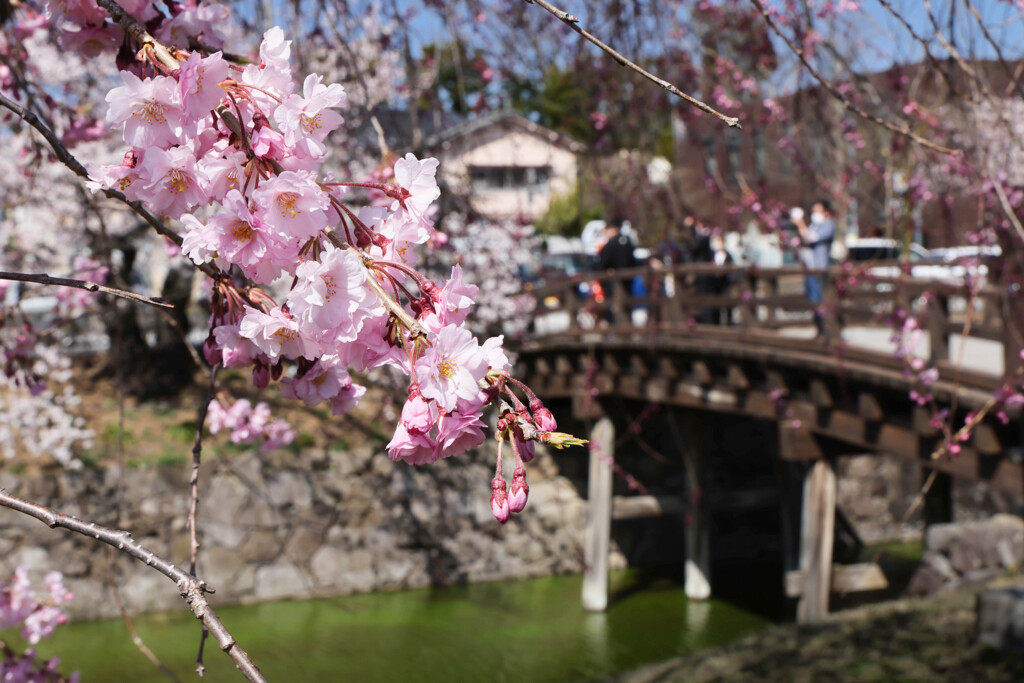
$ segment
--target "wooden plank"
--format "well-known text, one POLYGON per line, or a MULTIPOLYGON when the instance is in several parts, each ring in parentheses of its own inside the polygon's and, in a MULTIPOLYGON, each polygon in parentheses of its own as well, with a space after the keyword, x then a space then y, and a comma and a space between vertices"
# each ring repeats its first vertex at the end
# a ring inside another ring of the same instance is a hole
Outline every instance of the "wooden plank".
MULTIPOLYGON (((860 564, 845 565, 833 564, 831 572, 831 589, 833 593, 844 594, 877 590, 883 590, 889 588, 889 583, 879 565, 875 563, 858 563, 860 564)), ((804 572, 800 570, 794 570, 786 573, 785 580, 785 591, 786 597, 795 598, 801 598, 806 577, 804 572)))
POLYGON ((707 363, 703 361, 693 361, 692 366, 693 378, 700 386, 707 386, 713 383, 713 376, 707 363))
POLYGON ((800 559, 799 567, 804 573, 803 590, 797 605, 797 622, 803 624, 821 622, 828 615, 834 535, 836 488, 836 477, 829 464, 822 459, 811 466, 805 478, 801 518, 800 559))
POLYGON ((818 407, 829 408, 834 407, 834 402, 830 391, 825 381, 821 379, 810 379, 809 392, 812 403, 818 407))
POLYGON ((678 498, 670 497, 658 497, 651 495, 642 495, 638 496, 615 496, 612 500, 612 520, 619 520, 655 517, 679 513, 682 509, 682 504, 678 498))
POLYGON ((582 592, 582 607, 588 611, 605 611, 608 603, 608 588, 613 475, 610 461, 614 459, 615 429, 610 419, 602 418, 595 425, 591 434, 588 492, 589 515, 585 532, 584 547, 584 572, 582 592))
POLYGON ((858 396, 858 414, 866 420, 874 422, 882 421, 886 416, 875 396, 866 392, 861 392, 858 396))
POLYGON ((972 433, 971 440, 972 446, 979 452, 985 455, 993 455, 1002 454, 1004 449, 994 427, 990 424, 982 422, 975 426, 972 433))
POLYGON ((742 367, 737 364, 730 364, 727 373, 727 382, 729 386, 739 390, 748 390, 750 387, 750 382, 742 367))
POLYGON ((788 421, 781 421, 778 426, 779 446, 778 457, 784 461, 797 461, 818 460, 824 456, 823 450, 813 434, 806 430, 792 427, 788 421))

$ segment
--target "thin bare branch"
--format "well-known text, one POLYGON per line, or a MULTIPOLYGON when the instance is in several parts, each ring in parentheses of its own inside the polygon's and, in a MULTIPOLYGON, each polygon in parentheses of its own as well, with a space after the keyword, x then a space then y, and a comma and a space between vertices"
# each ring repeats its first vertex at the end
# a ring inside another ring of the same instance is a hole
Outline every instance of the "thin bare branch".
POLYGON ((125 299, 153 306, 162 309, 174 309, 173 304, 167 302, 160 298, 152 298, 129 291, 98 284, 90 281, 56 277, 44 274, 33 274, 6 272, 0 271, 0 280, 20 281, 48 285, 52 285, 82 289, 91 292, 105 293, 125 299))
POLYGON ((536 4, 553 15, 587 40, 608 54, 619 64, 634 71, 649 80, 704 112, 714 116, 730 127, 742 128, 737 117, 731 117, 724 115, 705 103, 681 91, 677 87, 647 71, 581 27, 578 18, 552 5, 545 0, 523 0, 529 4, 536 4))
POLYGON ((108 528, 67 515, 53 509, 12 495, 0 487, 0 505, 35 518, 53 528, 61 527, 105 543, 155 569, 175 582, 182 597, 216 639, 219 645, 235 662, 237 666, 250 681, 262 683, 266 680, 248 655, 237 643, 206 599, 206 594, 215 592, 213 588, 171 562, 157 555, 134 540, 127 531, 108 528))
POLYGON ((114 573, 114 560, 116 556, 115 548, 107 547, 108 565, 108 584, 122 619, 134 645, 150 662, 156 668, 165 674, 168 678, 176 683, 181 683, 180 678, 165 664, 159 658, 146 644, 134 626, 133 621, 128 613, 116 581, 114 573))
POLYGON ((993 186, 996 191, 1002 209, 1009 220, 1021 242, 1024 243, 1024 227, 1012 208, 1001 182, 993 175, 989 173, 988 177, 993 186))
MULTIPOLYGON (((188 525, 190 536, 190 573, 195 577, 197 573, 197 557, 200 546, 197 531, 197 515, 199 502, 198 487, 202 448, 202 433, 210 402, 215 398, 217 376, 220 365, 214 365, 210 372, 210 381, 205 402, 199 408, 194 443, 192 451, 193 461, 190 480, 191 503, 189 512, 188 525)), ((205 668, 203 661, 204 646, 209 633, 204 623, 196 661, 197 665, 196 673, 200 676, 204 675, 205 668)))
POLYGON ((850 101, 835 85, 824 78, 805 56, 803 49, 794 44, 780 29, 772 17, 762 0, 750 0, 760 13, 771 30, 780 38, 820 84, 849 111, 863 119, 885 128, 893 132, 904 136, 931 150, 945 154, 961 154, 960 150, 942 146, 916 133, 908 127, 899 125, 863 110, 850 101))

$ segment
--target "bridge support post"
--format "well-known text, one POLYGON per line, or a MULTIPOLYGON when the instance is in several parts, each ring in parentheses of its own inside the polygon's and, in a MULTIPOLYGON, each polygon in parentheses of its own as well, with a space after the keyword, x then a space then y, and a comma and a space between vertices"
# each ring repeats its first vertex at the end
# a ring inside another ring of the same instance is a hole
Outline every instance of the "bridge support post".
POLYGON ((584 572, 582 592, 582 604, 586 611, 604 611, 608 603, 608 593, 613 477, 611 464, 614 458, 615 431, 611 420, 606 417, 598 420, 591 433, 588 490, 589 515, 585 532, 584 547, 584 572))
POLYGON ((705 479, 701 459, 701 441, 695 416, 687 414, 684 443, 680 444, 686 476, 688 504, 686 518, 685 545, 684 588, 688 598, 695 600, 706 600, 711 596, 710 575, 709 529, 710 518, 706 494, 703 485, 705 479))
POLYGON ((803 590, 797 605, 797 623, 812 623, 821 621, 828 615, 831 580, 835 521, 836 477, 827 460, 819 459, 812 464, 804 479, 801 522, 799 567, 803 576, 803 590))

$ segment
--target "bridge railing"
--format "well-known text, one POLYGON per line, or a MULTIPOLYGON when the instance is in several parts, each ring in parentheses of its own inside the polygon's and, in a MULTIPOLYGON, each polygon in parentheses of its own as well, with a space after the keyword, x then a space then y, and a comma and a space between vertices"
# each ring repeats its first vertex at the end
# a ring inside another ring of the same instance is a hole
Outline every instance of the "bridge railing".
MULTIPOLYGON (((882 278, 846 265, 815 273, 799 267, 763 268, 699 263, 612 271, 575 277, 535 288, 536 308, 531 330, 534 338, 562 337, 576 340, 651 334, 681 336, 686 335, 791 347, 821 353, 832 352, 834 343, 855 328, 903 329, 908 314, 925 321, 920 332, 907 329, 908 336, 921 336, 928 341, 928 359, 942 371, 953 372, 958 362, 958 346, 952 343, 958 335, 1000 343, 1004 346, 995 353, 989 375, 1002 375, 1004 367, 1014 371, 1019 363, 1020 336, 1014 324, 1004 324, 1009 308, 1004 292, 989 284, 971 289, 964 283, 914 278, 908 275, 882 278), (815 305, 806 298, 804 281, 810 273, 824 279, 824 302, 815 305), (816 310, 825 318, 826 339, 814 339, 813 316, 816 310)), ((895 367, 903 363, 891 350, 874 354, 895 367)))

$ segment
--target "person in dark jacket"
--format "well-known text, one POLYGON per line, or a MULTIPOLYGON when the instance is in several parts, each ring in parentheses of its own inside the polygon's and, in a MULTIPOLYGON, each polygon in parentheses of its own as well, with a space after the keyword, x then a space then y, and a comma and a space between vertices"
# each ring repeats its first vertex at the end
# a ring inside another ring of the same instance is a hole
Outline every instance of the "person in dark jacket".
MULTIPOLYGON (((718 266, 726 266, 731 265, 735 262, 725 247, 724 240, 721 234, 709 234, 702 239, 694 253, 694 262, 713 263, 718 266)), ((696 290, 698 295, 722 295, 728 293, 733 279, 727 274, 704 274, 696 277, 696 290)), ((728 309, 723 317, 723 308, 716 306, 703 306, 698 316, 698 322, 704 324, 721 325, 724 320, 727 324, 731 322, 731 313, 728 309)))
POLYGON ((605 227, 606 241, 599 253, 596 268, 599 271, 631 268, 637 265, 634 255, 634 245, 628 236, 621 234, 620 226, 611 223, 605 227))
MULTIPOLYGON (((634 246, 632 240, 621 232, 619 225, 610 222, 605 228, 605 243, 599 251, 596 266, 596 272, 633 268, 638 264, 634 254, 634 246)), ((611 288, 624 286, 620 281, 605 280, 605 286, 608 290, 604 292, 605 299, 610 303, 614 301, 614 294, 611 288)), ((604 313, 604 320, 609 324, 615 324, 615 314, 612 308, 607 308, 604 313)), ((628 289, 624 294, 629 295, 628 289)))

